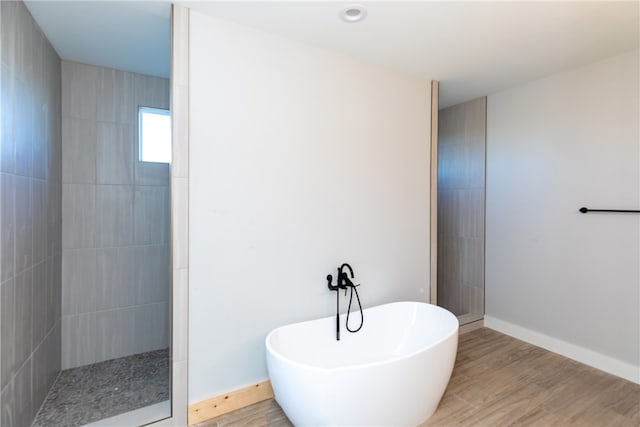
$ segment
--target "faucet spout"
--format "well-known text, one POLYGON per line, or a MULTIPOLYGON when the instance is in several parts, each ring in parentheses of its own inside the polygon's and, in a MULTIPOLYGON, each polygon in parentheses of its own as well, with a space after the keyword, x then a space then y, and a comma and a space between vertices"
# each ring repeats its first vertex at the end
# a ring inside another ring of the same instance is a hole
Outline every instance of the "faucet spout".
POLYGON ((351 278, 354 278, 354 273, 352 268, 348 263, 344 263, 340 266, 339 271, 339 273, 343 273, 345 268, 347 268, 349 271, 351 278))
POLYGON ((354 278, 354 273, 352 267, 347 263, 343 263, 338 269, 337 285, 340 289, 344 289, 346 293, 347 287, 352 287, 354 286, 353 282, 349 279, 349 275, 343 270, 348 269, 351 278, 354 278))

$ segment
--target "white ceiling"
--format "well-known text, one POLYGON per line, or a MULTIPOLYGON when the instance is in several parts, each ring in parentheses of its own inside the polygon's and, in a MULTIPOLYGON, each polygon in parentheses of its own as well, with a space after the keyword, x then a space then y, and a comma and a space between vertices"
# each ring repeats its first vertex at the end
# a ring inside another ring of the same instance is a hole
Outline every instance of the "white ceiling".
MULTIPOLYGON (((447 106, 640 47, 640 1, 560 2, 451 2, 360 1, 368 10, 368 17, 360 23, 348 24, 338 18, 339 11, 353 2, 317 1, 256 2, 224 1, 177 1, 198 11, 320 47, 339 51, 356 58, 394 68, 426 78, 441 80, 441 106, 447 106)), ((157 75, 169 75, 169 41, 168 4, 163 1, 130 2, 58 1, 40 2, 28 0, 27 5, 61 56, 65 59, 157 75)))
POLYGON ((514 85, 543 77, 565 69, 585 64, 640 46, 639 2, 460 2, 442 1, 438 2, 362 1, 368 11, 367 19, 359 23, 345 23, 338 18, 340 11, 351 2, 185 2, 193 9, 313 45, 340 51, 357 58, 406 71, 425 78, 441 80, 441 106, 446 106, 495 92, 514 85))
POLYGON ((26 0, 25 3, 30 12, 62 59, 156 76, 168 78, 170 73, 170 19, 171 3, 166 1, 41 1, 26 0))

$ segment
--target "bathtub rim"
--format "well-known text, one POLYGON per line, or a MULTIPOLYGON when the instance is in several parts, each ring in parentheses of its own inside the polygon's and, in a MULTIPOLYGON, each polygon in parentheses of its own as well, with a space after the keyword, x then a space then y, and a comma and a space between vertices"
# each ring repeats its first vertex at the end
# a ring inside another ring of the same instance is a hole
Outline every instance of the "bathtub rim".
POLYGON ((306 369, 320 373, 331 373, 357 369, 361 369, 383 365, 393 362, 401 361, 415 356, 442 343, 458 333, 460 325, 456 316, 448 310, 439 306, 425 302, 413 301, 399 301, 382 304, 368 308, 363 311, 383 306, 408 304, 413 305, 427 305, 435 307, 446 312, 455 320, 456 326, 452 331, 446 334, 441 338, 435 341, 428 346, 412 352, 387 359, 355 365, 351 365, 328 368, 316 366, 299 362, 286 357, 274 349, 270 342, 271 336, 279 330, 291 326, 303 324, 309 322, 326 320, 327 319, 332 319, 336 316, 330 316, 282 325, 274 329, 268 333, 265 339, 265 344, 267 352, 267 356, 271 355, 283 362, 294 366, 300 368, 306 369))

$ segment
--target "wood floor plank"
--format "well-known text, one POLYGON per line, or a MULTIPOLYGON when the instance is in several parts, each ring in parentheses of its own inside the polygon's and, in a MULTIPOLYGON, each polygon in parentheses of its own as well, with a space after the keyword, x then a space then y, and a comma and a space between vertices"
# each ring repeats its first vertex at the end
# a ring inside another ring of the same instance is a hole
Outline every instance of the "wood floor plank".
POLYGON ((483 400, 479 407, 479 410, 468 417, 463 418, 461 421, 462 425, 472 426, 476 425, 497 426, 504 426, 512 423, 524 414, 540 408, 538 405, 542 398, 539 393, 539 391, 534 385, 518 384, 513 384, 504 388, 499 392, 491 394, 489 398, 483 400))
MULTIPOLYGON (((495 427, 509 426, 526 427, 563 427, 567 426, 586 427, 640 427, 640 385, 613 376, 585 365, 486 328, 482 328, 460 336, 457 358, 450 382, 437 410, 432 417, 420 426, 495 427)), ((290 423, 277 403, 272 399, 224 415, 198 425, 200 427, 261 426, 290 427, 290 423)))
POLYGON ((426 422, 421 424, 419 427, 427 427, 449 425, 461 425, 462 420, 470 418, 478 411, 478 408, 473 406, 459 398, 453 393, 445 393, 436 412, 426 422))
POLYGON ((636 425, 640 426, 640 401, 640 387, 628 381, 620 382, 618 381, 602 391, 601 403, 603 407, 631 419, 636 425))
POLYGON ((562 421, 556 416, 539 407, 535 407, 507 425, 510 427, 512 426, 523 427, 562 427, 562 421))

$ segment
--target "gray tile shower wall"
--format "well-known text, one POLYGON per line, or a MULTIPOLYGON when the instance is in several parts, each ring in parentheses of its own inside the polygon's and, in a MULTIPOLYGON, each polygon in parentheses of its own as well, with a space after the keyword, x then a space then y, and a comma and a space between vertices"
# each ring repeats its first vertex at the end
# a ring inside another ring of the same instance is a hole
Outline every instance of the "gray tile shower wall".
POLYGON ((143 352, 166 348, 169 342, 169 210, 170 206, 169 165, 139 162, 137 118, 139 105, 169 109, 169 80, 83 64, 62 61, 62 99, 63 179, 62 213, 63 217, 62 244, 62 368, 66 369, 143 352))
POLYGON ((6 427, 30 425, 61 368, 61 321, 62 199, 61 86, 61 63, 58 56, 22 2, 1 1, 0 9, 1 69, 0 74, 1 116, 0 157, 0 425, 6 427))

